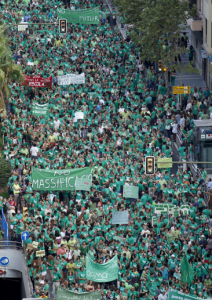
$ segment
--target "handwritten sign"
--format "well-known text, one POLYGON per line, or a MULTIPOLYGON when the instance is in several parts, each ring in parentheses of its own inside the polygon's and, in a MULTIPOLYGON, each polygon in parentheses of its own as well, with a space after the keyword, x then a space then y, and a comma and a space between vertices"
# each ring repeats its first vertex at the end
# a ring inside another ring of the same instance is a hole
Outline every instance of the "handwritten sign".
POLYGON ((41 251, 36 251, 36 257, 41 257, 45 256, 45 250, 39 250, 41 251))
POLYGON ((139 188, 136 186, 124 185, 123 190, 123 197, 130 198, 136 198, 137 200, 138 196, 138 192, 139 188))
POLYGON ((80 119, 84 119, 84 113, 82 112, 75 112, 75 118, 80 119))
POLYGON ((32 244, 34 249, 36 249, 37 248, 39 243, 34 241, 33 240, 33 244, 32 244))
POLYGON ((128 211, 120 211, 112 213, 112 218, 111 223, 114 224, 128 224, 129 217, 128 215, 128 211))
POLYGON ((82 178, 76 178, 75 185, 75 190, 79 190, 90 191, 90 188, 92 184, 92 179, 82 178))

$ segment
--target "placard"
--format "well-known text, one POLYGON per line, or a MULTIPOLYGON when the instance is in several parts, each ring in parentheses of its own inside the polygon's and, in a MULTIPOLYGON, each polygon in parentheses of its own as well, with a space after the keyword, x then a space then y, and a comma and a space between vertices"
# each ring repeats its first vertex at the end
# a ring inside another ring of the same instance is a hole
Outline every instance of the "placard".
POLYGON ((139 188, 136 186, 124 185, 123 190, 123 197, 130 198, 136 198, 136 199, 138 198, 138 194, 139 188))
POLYGON ((112 214, 112 218, 111 223, 114 224, 128 224, 129 220, 129 216, 128 211, 119 211, 117 212, 113 212, 112 214))

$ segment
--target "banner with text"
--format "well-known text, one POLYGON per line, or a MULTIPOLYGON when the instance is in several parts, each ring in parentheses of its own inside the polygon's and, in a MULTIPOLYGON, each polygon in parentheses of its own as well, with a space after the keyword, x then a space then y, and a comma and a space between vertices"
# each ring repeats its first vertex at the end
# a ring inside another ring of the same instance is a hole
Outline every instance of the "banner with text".
POLYGON ((157 161, 157 168, 172 168, 172 158, 158 158, 157 161))
POLYGON ((85 82, 85 74, 83 73, 79 74, 80 75, 76 74, 69 74, 61 76, 59 76, 57 77, 58 81, 58 85, 62 85, 79 84, 84 84, 85 82))
POLYGON ((67 23, 71 23, 76 24, 76 23, 83 24, 98 24, 100 23, 100 19, 99 6, 98 6, 91 9, 75 10, 76 11, 65 9, 58 9, 58 19, 66 19, 67 21, 67 23))
POLYGON ((101 292, 96 291, 94 292, 84 292, 86 293, 73 292, 69 290, 65 289, 60 286, 57 289, 56 300, 63 300, 61 299, 68 300, 101 300, 101 292))
POLYGON ((188 215, 189 213, 189 209, 190 209, 189 205, 183 205, 179 207, 172 204, 156 204, 154 213, 157 214, 163 214, 172 215, 174 217, 178 217, 182 211, 183 215, 188 215))
POLYGON ((32 114, 36 116, 48 116, 49 105, 48 103, 46 104, 41 105, 41 104, 34 102, 32 108, 32 114))
POLYGON ((169 288, 169 291, 168 300, 177 300, 175 299, 180 300, 200 300, 203 298, 200 298, 186 294, 183 293, 173 289, 169 288))
POLYGON ((116 280, 118 277, 118 268, 117 255, 114 257, 108 262, 104 264, 101 264, 95 263, 87 254, 86 259, 86 278, 89 280, 96 282, 108 282, 116 280))
POLYGON ((136 186, 124 185, 123 190, 123 197, 130 198, 138 198, 138 194, 139 188, 136 186))
POLYGON ((128 224, 129 219, 128 212, 129 211, 119 211, 117 212, 113 212, 112 214, 112 218, 111 223, 114 224, 128 224))
POLYGON ((38 75, 31 77, 24 74, 24 82, 22 84, 23 86, 36 87, 40 87, 42 88, 47 87, 51 87, 52 85, 52 76, 48 78, 44 78, 39 75, 38 75))
POLYGON ((92 179, 91 170, 89 166, 85 168, 68 169, 62 170, 50 170, 33 168, 32 173, 32 186, 33 190, 52 190, 50 191, 59 190, 75 190, 75 184, 76 178, 92 179))

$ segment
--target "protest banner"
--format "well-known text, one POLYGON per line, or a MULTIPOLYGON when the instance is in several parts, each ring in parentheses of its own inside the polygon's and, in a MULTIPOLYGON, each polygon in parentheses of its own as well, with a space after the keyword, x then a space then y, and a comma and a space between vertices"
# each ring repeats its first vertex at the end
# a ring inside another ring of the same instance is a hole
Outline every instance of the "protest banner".
POLYGON ((112 214, 112 218, 111 223, 114 224, 128 224, 129 219, 127 218, 129 218, 128 213, 128 211, 120 211, 116 212, 113 212, 112 214))
POLYGON ((79 74, 80 75, 76 74, 69 74, 61 76, 59 76, 57 77, 58 81, 58 85, 62 85, 79 84, 84 84, 85 82, 85 74, 83 73, 79 74))
POLYGON ((48 116, 49 106, 48 102, 47 104, 42 104, 44 105, 34 102, 32 108, 32 114, 36 116, 48 116))
POLYGON ((86 259, 86 278, 89 280, 96 282, 108 282, 116 280, 118 277, 118 273, 119 267, 118 269, 117 255, 113 257, 110 261, 104 264, 101 264, 95 263, 87 254, 86 259))
MULTIPOLYGON (((33 76, 34 77, 28 76, 24 74, 24 82, 22 84, 23 86, 36 87, 51 87, 52 85, 52 76, 48 78, 44 78, 39 75, 33 76)), ((36 61, 34 61, 34 65, 36 65, 36 61)))
POLYGON ((157 218, 158 217, 154 216, 152 218, 152 226, 156 225, 157 223, 157 218))
POLYGON ((79 190, 90 191, 90 188, 92 184, 92 177, 91 179, 89 178, 90 179, 84 178, 78 178, 77 176, 75 183, 75 190, 79 190))
POLYGON ((34 249, 37 249, 39 243, 35 241, 34 240, 32 244, 34 249))
POLYGON ((155 214, 163 214, 172 215, 174 217, 178 217, 180 214, 180 212, 183 212, 183 215, 188 215, 189 211, 189 206, 187 205, 183 205, 180 207, 171 204, 167 204, 168 203, 164 204, 156 204, 155 207, 155 214))
POLYGON ((29 243, 27 245, 27 249, 29 250, 33 250, 34 248, 33 244, 29 243))
POLYGON ((56 300, 63 300, 61 299, 68 300, 101 300, 101 292, 97 291, 91 292, 80 293, 78 292, 74 292, 61 287, 60 285, 57 289, 56 300))
POLYGON ((139 188, 136 186, 124 185, 123 190, 123 197, 130 198, 138 198, 138 192, 139 188))
POLYGON ((32 173, 32 186, 33 190, 52 190, 50 191, 59 190, 75 190, 75 185, 76 177, 81 178, 90 179, 92 178, 90 166, 85 168, 82 168, 58 170, 54 170, 33 168, 32 173))
POLYGON ((76 11, 65 9, 59 9, 57 10, 58 14, 58 19, 66 19, 67 21, 67 23, 71 23, 75 24, 79 23, 80 24, 99 24, 100 20, 100 16, 99 11, 100 9, 98 5, 97 7, 95 7, 90 9, 74 10, 76 11))
POLYGON ((82 112, 75 112, 75 118, 80 119, 84 119, 84 113, 82 112))
POLYGON ((25 31, 26 27, 26 25, 18 25, 18 31, 25 31))
POLYGON ((178 291, 171 288, 169 288, 169 291, 168 300, 177 300, 175 299, 180 300, 200 300, 203 298, 197 298, 199 297, 192 296, 188 294, 184 294, 184 293, 178 291))
POLYGON ((45 250, 38 250, 40 251, 36 251, 36 257, 41 257, 45 256, 45 250))
POLYGON ((158 158, 157 161, 157 167, 158 169, 163 168, 172 168, 172 158, 158 158))
POLYGON ((89 96, 90 94, 90 100, 91 98, 95 98, 99 95, 95 92, 88 92, 89 96))

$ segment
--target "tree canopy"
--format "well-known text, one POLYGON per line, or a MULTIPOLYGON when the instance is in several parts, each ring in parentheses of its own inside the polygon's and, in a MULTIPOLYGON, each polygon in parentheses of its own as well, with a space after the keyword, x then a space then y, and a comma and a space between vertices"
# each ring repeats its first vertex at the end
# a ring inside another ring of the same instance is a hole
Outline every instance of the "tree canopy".
POLYGON ((148 59, 151 61, 163 60, 163 65, 169 67, 172 63, 172 68, 181 72, 183 68, 187 68, 190 66, 184 66, 174 62, 177 62, 178 55, 189 51, 180 45, 180 33, 184 31, 187 27, 187 22, 195 13, 195 7, 192 9, 189 8, 189 2, 182 0, 183 1, 175 0, 134 0, 130 1, 124 0, 114 0, 114 2, 122 19, 125 24, 133 24, 133 27, 130 32, 130 35, 133 41, 139 50, 141 59, 148 59))

